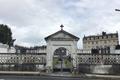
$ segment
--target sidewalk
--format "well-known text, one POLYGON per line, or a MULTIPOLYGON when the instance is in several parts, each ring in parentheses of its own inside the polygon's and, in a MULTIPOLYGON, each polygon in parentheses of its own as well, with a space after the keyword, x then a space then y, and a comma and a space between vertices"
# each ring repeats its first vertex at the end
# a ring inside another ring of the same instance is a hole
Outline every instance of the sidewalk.
POLYGON ((10 74, 10 75, 14 74, 18 75, 19 74, 23 75, 23 74, 27 75, 26 74, 30 75, 28 74, 36 75, 41 73, 39 72, 35 72, 23 71, 0 71, 0 74, 10 74))
POLYGON ((120 75, 105 75, 93 74, 86 74, 84 75, 88 77, 92 77, 105 78, 119 78, 120 80, 120 75))
POLYGON ((112 80, 112 78, 116 79, 120 79, 120 75, 108 75, 94 74, 81 74, 77 75, 67 74, 59 74, 51 73, 53 74, 49 74, 48 76, 61 77, 59 76, 66 77, 71 77, 75 78, 73 77, 80 78, 111 78, 112 80))
POLYGON ((39 72, 35 72, 21 71, 17 72, 19 71, 0 71, 0 75, 29 75, 33 76, 31 75, 36 76, 45 76, 58 77, 62 77, 60 76, 65 77, 70 77, 74 78, 72 77, 76 78, 74 77, 79 78, 109 78, 120 79, 120 75, 103 75, 99 74, 101 75, 97 74, 85 74, 73 75, 70 73, 47 73, 39 72))

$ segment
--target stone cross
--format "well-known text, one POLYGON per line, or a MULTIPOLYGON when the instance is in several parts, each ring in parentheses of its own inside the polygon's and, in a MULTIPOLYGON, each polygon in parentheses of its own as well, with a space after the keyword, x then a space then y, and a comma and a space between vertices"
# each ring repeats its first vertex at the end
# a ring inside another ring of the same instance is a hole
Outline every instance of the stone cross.
POLYGON ((61 30, 63 30, 64 25, 63 27, 62 23, 60 27, 61 27, 61 30))

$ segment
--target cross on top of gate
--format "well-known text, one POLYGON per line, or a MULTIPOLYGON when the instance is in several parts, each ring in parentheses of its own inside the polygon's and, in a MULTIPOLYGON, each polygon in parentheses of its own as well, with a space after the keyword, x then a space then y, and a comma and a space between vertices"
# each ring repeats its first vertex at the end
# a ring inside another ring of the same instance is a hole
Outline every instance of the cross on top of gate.
POLYGON ((63 26, 64 27, 62 23, 60 27, 61 27, 61 30, 63 30, 63 26))

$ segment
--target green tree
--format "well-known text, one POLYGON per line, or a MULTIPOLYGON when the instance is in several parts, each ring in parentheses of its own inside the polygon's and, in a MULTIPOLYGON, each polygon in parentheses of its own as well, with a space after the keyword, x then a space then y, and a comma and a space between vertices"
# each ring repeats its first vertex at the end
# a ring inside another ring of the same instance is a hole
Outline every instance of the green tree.
POLYGON ((7 25, 1 24, 0 25, 0 42, 4 44, 8 44, 9 46, 13 44, 12 34, 11 30, 7 25))

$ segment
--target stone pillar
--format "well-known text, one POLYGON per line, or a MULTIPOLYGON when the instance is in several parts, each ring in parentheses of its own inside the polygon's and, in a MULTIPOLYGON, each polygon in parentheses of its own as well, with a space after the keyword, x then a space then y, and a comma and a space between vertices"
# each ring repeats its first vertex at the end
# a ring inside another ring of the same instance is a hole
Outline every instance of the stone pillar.
POLYGON ((77 54, 75 52, 73 55, 73 73, 76 74, 77 72, 77 67, 78 69, 77 64, 77 54))
POLYGON ((46 56, 47 60, 47 65, 46 63, 47 72, 50 73, 53 71, 53 55, 52 46, 49 44, 48 43, 47 50, 47 58, 46 56))

